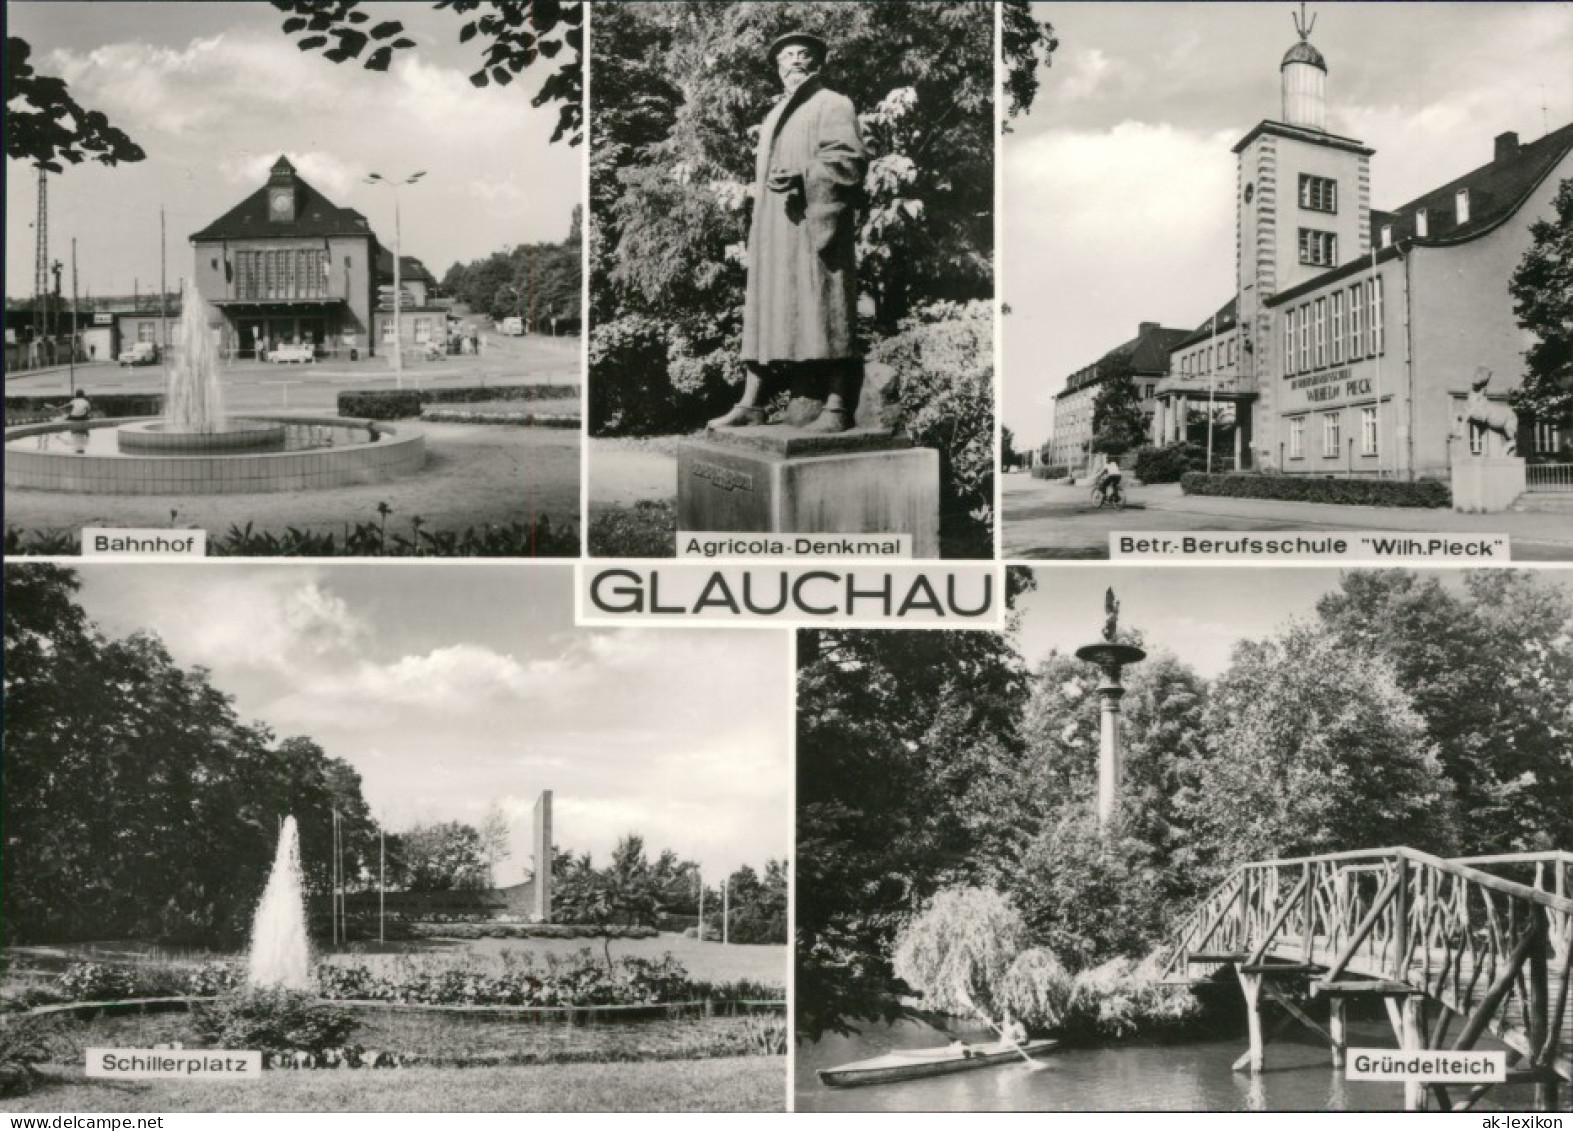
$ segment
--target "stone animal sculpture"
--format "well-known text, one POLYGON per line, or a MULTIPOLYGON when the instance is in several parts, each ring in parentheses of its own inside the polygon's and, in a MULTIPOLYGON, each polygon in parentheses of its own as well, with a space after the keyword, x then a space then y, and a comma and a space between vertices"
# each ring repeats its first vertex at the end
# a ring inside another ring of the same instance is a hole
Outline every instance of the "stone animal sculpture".
POLYGON ((1504 439, 1504 454, 1511 455, 1515 454, 1519 422, 1516 413, 1506 405, 1490 401, 1484 391, 1492 376, 1491 370, 1481 367, 1475 371, 1475 381, 1471 383, 1471 392, 1465 403, 1464 422, 1469 425, 1474 425, 1486 432, 1494 432, 1504 439))

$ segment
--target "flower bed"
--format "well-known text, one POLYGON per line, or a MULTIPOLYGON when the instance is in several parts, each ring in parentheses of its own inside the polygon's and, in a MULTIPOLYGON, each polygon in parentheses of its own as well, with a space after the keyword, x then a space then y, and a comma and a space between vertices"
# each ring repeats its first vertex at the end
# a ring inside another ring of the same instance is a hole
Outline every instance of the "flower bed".
POLYGON ((316 973, 321 996, 342 1001, 364 1001, 438 1005, 572 1007, 616 1005, 655 1005, 690 1000, 695 990, 684 967, 669 955, 658 961, 629 957, 618 958, 609 964, 586 949, 565 958, 549 954, 541 965, 529 954, 506 954, 495 964, 468 962, 458 966, 431 960, 405 960, 375 967, 364 963, 320 964, 316 973))
POLYGON ((1182 490, 1187 495, 1218 496, 1357 505, 1432 508, 1451 507, 1451 493, 1448 484, 1429 480, 1410 482, 1370 479, 1327 479, 1304 476, 1267 475, 1251 473, 1217 473, 1187 472, 1180 479, 1182 490))

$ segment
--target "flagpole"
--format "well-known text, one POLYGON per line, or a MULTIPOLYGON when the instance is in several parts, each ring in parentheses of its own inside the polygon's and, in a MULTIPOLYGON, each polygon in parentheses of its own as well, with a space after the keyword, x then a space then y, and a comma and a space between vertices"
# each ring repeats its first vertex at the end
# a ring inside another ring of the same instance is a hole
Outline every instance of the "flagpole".
POLYGON ((1209 351, 1209 386, 1206 472, 1210 475, 1212 471, 1214 438, 1213 433, 1215 402, 1217 344, 1216 340, 1217 326, 1217 315, 1215 311, 1212 321, 1209 351))

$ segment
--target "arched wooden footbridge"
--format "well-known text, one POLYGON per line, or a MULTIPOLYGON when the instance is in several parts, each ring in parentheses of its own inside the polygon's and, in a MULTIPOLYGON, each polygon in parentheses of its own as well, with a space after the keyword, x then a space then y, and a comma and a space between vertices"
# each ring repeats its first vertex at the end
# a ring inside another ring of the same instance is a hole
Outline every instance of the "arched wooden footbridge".
MULTIPOLYGON (((1557 1111, 1559 1085, 1572 1079, 1573 1013, 1568 1007, 1573 946, 1573 853, 1562 851, 1447 859, 1400 847, 1243 864, 1201 902, 1177 930, 1163 971, 1168 982, 1197 983, 1231 967, 1243 991, 1248 1011, 1249 1047, 1234 1068, 1262 1072, 1269 1030, 1263 1024, 1269 1004, 1281 1011, 1271 1032, 1297 1022, 1327 1039, 1334 1066, 1344 1064, 1346 1002, 1356 997, 1381 999, 1401 1049, 1470 1050, 1487 1032, 1508 1049, 1508 1083, 1533 1085, 1538 1110, 1557 1111), (1310 990, 1310 1012, 1292 999, 1287 987, 1305 983, 1310 990), (1311 1015, 1322 1000, 1327 1002, 1326 1026, 1311 1015)), ((1491 1088, 1405 1084, 1406 1109, 1467 1110, 1491 1088)))

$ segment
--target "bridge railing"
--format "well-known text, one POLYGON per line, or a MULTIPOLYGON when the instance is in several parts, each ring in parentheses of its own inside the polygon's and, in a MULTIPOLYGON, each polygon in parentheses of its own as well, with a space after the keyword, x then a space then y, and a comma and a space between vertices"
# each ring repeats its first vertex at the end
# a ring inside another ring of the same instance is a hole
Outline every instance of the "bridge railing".
POLYGON ((1303 967, 1314 976, 1313 987, 1353 983, 1418 991, 1450 1007, 1436 1023, 1428 1047, 1439 1047, 1455 1014, 1464 1020, 1455 1047, 1468 1048, 1487 1028, 1534 1065, 1566 1067, 1573 900, 1566 894, 1573 854, 1553 853, 1478 858, 1469 864, 1400 847, 1248 863, 1239 867, 1203 901, 1176 934, 1166 969, 1184 972, 1193 961, 1235 963, 1244 973, 1271 964, 1303 967), (1503 871, 1524 875, 1530 883, 1505 877, 1503 871))

